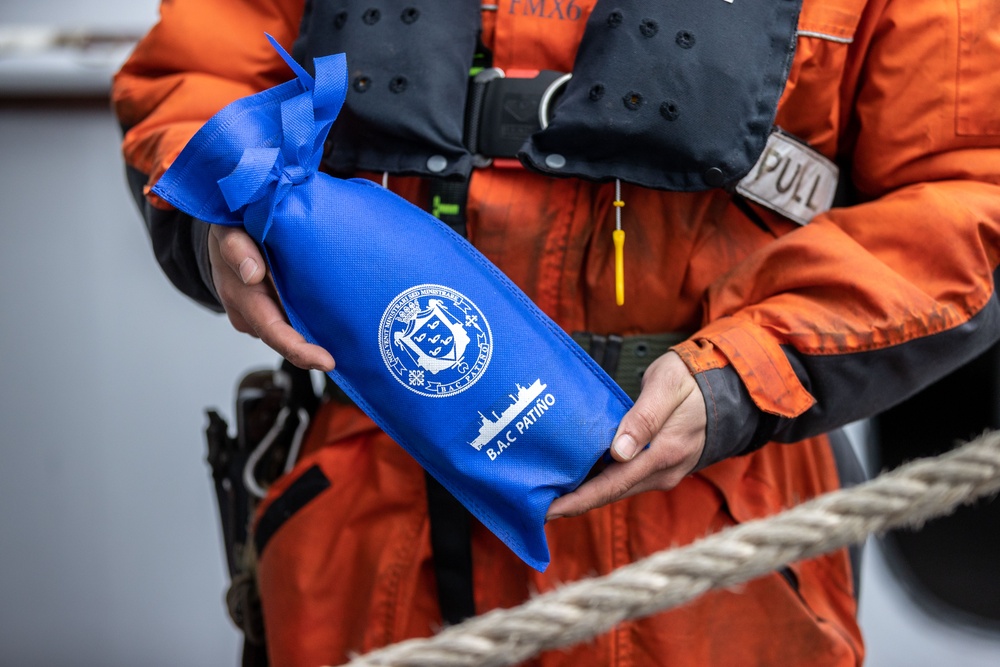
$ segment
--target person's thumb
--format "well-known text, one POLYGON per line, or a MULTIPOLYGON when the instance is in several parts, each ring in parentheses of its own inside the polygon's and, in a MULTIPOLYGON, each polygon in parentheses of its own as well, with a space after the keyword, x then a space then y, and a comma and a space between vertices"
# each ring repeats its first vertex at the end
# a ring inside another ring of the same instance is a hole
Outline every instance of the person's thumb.
POLYGON ((630 461, 647 445, 656 437, 674 411, 686 397, 690 390, 685 391, 685 381, 690 379, 690 375, 683 363, 676 354, 671 352, 658 359, 649 367, 644 375, 640 394, 632 408, 622 418, 612 442, 611 454, 614 459, 620 462, 630 461))
POLYGON ((626 462, 632 460, 644 446, 650 442, 662 426, 665 420, 665 415, 661 417, 655 407, 655 402, 641 395, 636 403, 623 417, 612 441, 611 454, 614 459, 620 462, 626 462))
POLYGON ((264 262, 257 246, 249 235, 241 229, 213 225, 211 232, 217 240, 220 254, 223 260, 245 285, 251 285, 259 283, 265 277, 264 262))

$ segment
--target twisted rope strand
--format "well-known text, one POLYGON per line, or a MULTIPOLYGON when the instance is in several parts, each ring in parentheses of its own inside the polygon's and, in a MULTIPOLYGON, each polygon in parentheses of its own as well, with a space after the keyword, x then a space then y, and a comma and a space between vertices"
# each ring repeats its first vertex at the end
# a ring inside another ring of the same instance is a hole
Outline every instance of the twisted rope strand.
POLYGON ((1000 491, 1000 432, 990 432, 942 456, 911 462, 861 485, 820 496, 780 514, 727 529, 682 548, 662 551, 601 577, 578 581, 537 597, 516 608, 495 610, 444 630, 432 638, 408 640, 354 659, 349 667, 495 667, 515 665, 543 651, 580 642, 606 632, 624 620, 638 618, 681 605, 710 590, 742 583, 797 560, 809 558, 865 539, 867 535, 902 526, 918 526, 931 518, 949 513, 959 505, 1000 491))

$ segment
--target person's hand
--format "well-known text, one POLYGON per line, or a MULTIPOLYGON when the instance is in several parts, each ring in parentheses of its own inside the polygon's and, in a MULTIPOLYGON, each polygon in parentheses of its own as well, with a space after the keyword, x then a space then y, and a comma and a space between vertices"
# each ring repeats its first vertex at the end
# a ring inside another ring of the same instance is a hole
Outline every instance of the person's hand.
POLYGON ((641 392, 634 406, 623 418, 612 441, 611 454, 615 460, 576 490, 557 499, 548 507, 547 520, 577 515, 619 499, 650 490, 670 490, 695 468, 703 450, 706 436, 706 409, 702 393, 687 367, 676 353, 669 352, 650 365, 643 376, 641 392))
POLYGON ((242 229, 211 225, 208 238, 208 247, 214 285, 231 323, 238 331, 257 337, 293 364, 301 368, 328 371, 334 368, 334 360, 331 354, 323 348, 309 343, 289 324, 272 283, 266 273, 266 265, 258 248, 250 236, 242 229))

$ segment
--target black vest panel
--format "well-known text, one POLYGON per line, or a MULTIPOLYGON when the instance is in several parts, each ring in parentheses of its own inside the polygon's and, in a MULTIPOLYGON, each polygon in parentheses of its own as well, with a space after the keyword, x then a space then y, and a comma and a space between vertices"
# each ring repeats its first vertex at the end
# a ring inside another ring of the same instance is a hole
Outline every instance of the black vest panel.
MULTIPOLYGON (((569 83, 550 109, 550 124, 527 140, 517 155, 527 167, 547 174, 602 181, 614 178, 658 190, 693 191, 732 186, 748 173, 764 150, 793 57, 800 0, 598 0, 587 24, 569 83)), ((350 81, 346 103, 332 131, 324 165, 336 174, 348 174, 358 170, 464 179, 472 170, 472 156, 462 141, 469 76, 480 28, 480 0, 307 0, 301 30, 292 54, 311 73, 313 57, 346 52, 350 81)))
POLYGON ((326 154, 323 164, 335 173, 349 173, 360 169, 397 174, 467 177, 472 167, 471 156, 463 143, 463 126, 469 74, 480 28, 480 0, 380 0, 369 2, 353 0, 307 0, 299 36, 293 48, 293 57, 313 74, 313 58, 342 52, 346 54, 350 86, 344 107, 330 134, 331 148, 326 154))
POLYGON ((523 162, 535 169, 556 176, 573 176, 596 180, 615 178, 654 189, 693 191, 733 185, 748 173, 764 149, 794 54, 800 0, 675 0, 667 3, 644 0, 600 0, 590 16, 569 83, 553 110, 549 127, 535 134, 518 155, 523 162))

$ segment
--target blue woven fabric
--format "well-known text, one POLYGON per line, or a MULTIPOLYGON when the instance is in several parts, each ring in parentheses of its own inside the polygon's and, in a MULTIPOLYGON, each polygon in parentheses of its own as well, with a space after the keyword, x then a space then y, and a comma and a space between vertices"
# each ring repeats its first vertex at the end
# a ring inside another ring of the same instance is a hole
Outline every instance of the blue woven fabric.
POLYGON ((474 247, 434 217, 367 179, 340 180, 318 172, 323 142, 343 102, 348 84, 344 54, 315 59, 315 80, 272 41, 298 76, 294 80, 231 104, 206 123, 156 185, 153 192, 181 210, 210 223, 243 227, 260 245, 290 322, 306 339, 331 351, 338 364, 329 377, 525 562, 542 571, 550 560, 543 527, 546 510, 555 498, 577 487, 606 452, 618 423, 632 403, 619 387, 560 329, 474 247))

